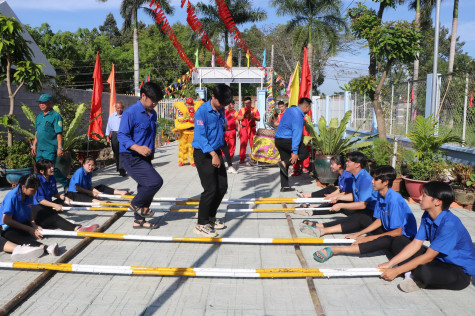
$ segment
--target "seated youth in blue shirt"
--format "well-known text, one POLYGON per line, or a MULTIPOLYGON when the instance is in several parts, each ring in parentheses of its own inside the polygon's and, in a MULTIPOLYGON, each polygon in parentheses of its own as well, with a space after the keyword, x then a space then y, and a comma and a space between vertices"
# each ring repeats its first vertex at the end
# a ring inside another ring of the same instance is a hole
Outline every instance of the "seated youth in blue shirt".
POLYGON ((214 229, 221 229, 225 228, 225 224, 216 218, 216 212, 226 192, 228 187, 226 170, 224 164, 221 148, 224 144, 224 133, 225 115, 224 108, 232 102, 233 98, 231 87, 220 83, 213 88, 211 99, 198 108, 195 114, 195 127, 194 138, 192 144, 194 151, 193 155, 203 190, 199 204, 198 217, 198 221, 193 231, 196 234, 208 237, 214 237, 218 236, 214 229))
MULTIPOLYGON (((299 198, 325 198, 331 200, 336 196, 340 194, 352 194, 352 187, 354 178, 352 174, 345 170, 345 162, 344 157, 342 154, 334 156, 330 159, 330 167, 332 172, 336 172, 339 174, 337 182, 334 186, 328 186, 320 190, 309 193, 304 192, 299 190, 298 189, 296 193, 299 198)), ((322 213, 318 211, 304 210, 299 210, 294 212, 299 215, 310 216, 322 213)), ((319 207, 324 207, 331 206, 331 204, 320 204, 319 207)), ((304 207, 310 207, 309 203, 301 206, 304 207)))
POLYGON ((315 221, 305 220, 300 224, 300 230, 307 234, 318 237, 328 234, 339 233, 351 233, 359 231, 369 226, 373 221, 373 214, 377 196, 377 191, 373 190, 372 182, 373 178, 364 168, 366 167, 367 159, 365 155, 359 152, 349 152, 346 163, 346 171, 350 172, 354 178, 351 194, 345 194, 341 193, 333 197, 330 203, 336 203, 330 208, 330 212, 341 212, 349 217, 321 224, 315 221))
POLYGON ((70 204, 71 200, 67 197, 58 193, 56 181, 54 175, 54 167, 51 161, 47 159, 40 159, 36 164, 37 176, 40 182, 39 187, 34 197, 34 205, 31 210, 33 219, 37 225, 47 229, 53 229, 57 228, 68 231, 93 232, 100 226, 96 224, 89 226, 83 226, 74 224, 61 217, 58 213, 63 211, 63 203, 70 204))
POLYGON ((281 188, 281 192, 293 191, 294 189, 289 186, 288 169, 290 165, 295 163, 299 160, 301 161, 306 159, 309 154, 307 149, 302 140, 302 132, 304 124, 304 117, 311 109, 311 105, 312 101, 308 98, 300 98, 298 106, 292 106, 285 111, 279 124, 275 136, 275 144, 280 154, 281 161, 277 163, 280 169, 281 188))
POLYGON ((43 237, 41 233, 42 227, 37 225, 32 217, 31 211, 31 207, 34 203, 34 196, 40 184, 39 180, 35 174, 30 174, 21 178, 16 188, 10 191, 4 198, 0 207, 0 224, 2 228, 2 237, 18 245, 28 244, 34 247, 41 247, 45 253, 51 254, 57 256, 59 253, 58 244, 54 243, 48 246, 37 241, 43 237))
POLYGON ((122 116, 118 133, 120 158, 122 166, 126 171, 128 175, 134 179, 137 183, 137 193, 131 202, 129 210, 134 212, 134 217, 133 228, 138 229, 155 229, 159 227, 158 223, 153 223, 145 221, 145 217, 152 217, 154 213, 149 207, 153 200, 154 196, 163 184, 163 180, 159 173, 153 168, 152 163, 155 151, 155 140, 157 128, 157 114, 154 109, 157 104, 163 97, 164 93, 160 86, 153 82, 146 82, 140 90, 140 98, 136 103, 125 110, 122 116))
POLYGON ((66 196, 73 201, 80 202, 92 202, 96 203, 101 201, 95 198, 99 198, 99 194, 127 195, 130 192, 126 190, 117 190, 101 184, 94 187, 92 185, 92 173, 95 167, 95 161, 93 157, 87 156, 84 160, 81 168, 75 171, 69 182, 69 187, 66 196))
POLYGON ((405 280, 399 284, 399 289, 405 292, 411 292, 422 288, 460 290, 466 288, 471 282, 471 276, 475 274, 475 252, 471 237, 459 218, 454 215, 449 209, 450 205, 454 200, 454 192, 448 183, 434 181, 423 184, 423 192, 420 204, 421 209, 425 211, 422 217, 420 226, 414 239, 410 241, 399 238, 394 239, 392 243, 392 251, 398 254, 388 262, 378 265, 378 268, 385 269, 381 277, 390 282, 400 275, 405 275, 405 280), (422 248, 424 241, 430 241, 430 246, 426 249, 422 248))
POLYGON ((393 239, 398 236, 401 236, 409 242, 414 238, 417 228, 416 220, 412 212, 407 203, 400 194, 391 189, 393 181, 396 179, 396 172, 392 166, 383 166, 376 168, 373 172, 373 189, 378 192, 376 203, 373 216, 375 220, 367 227, 357 233, 349 234, 345 238, 356 240, 351 246, 333 247, 327 247, 314 253, 313 258, 319 262, 325 262, 334 255, 346 253, 351 254, 365 254, 383 250, 390 250, 393 239), (372 235, 366 236, 361 235, 372 233, 372 235))

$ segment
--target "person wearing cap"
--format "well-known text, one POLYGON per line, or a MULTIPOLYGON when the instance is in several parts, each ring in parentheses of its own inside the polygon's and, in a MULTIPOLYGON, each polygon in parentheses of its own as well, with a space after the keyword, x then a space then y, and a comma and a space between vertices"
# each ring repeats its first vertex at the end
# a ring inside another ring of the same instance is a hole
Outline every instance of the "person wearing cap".
POLYGON ((146 222, 145 217, 152 217, 154 213, 150 208, 154 196, 163 185, 163 179, 152 165, 155 149, 155 140, 157 128, 157 114, 154 108, 164 95, 163 91, 159 85, 153 82, 146 82, 140 90, 140 99, 134 104, 126 109, 123 114, 121 120, 118 134, 120 159, 123 167, 129 176, 133 178, 137 183, 137 193, 130 203, 129 210, 134 212, 135 219, 133 224, 133 228, 155 229, 159 227, 158 223, 146 222))
POLYGON ((120 161, 119 156, 119 142, 117 137, 121 119, 124 110, 124 106, 122 101, 118 101, 115 105, 116 112, 112 113, 109 117, 106 129, 105 137, 106 136, 107 143, 111 145, 116 163, 116 169, 120 174, 122 176, 126 176, 126 172, 123 168, 120 161))
MULTIPOLYGON (((35 121, 35 136, 31 148, 31 153, 37 162, 41 159, 47 159, 53 162, 53 166, 56 161, 56 157, 60 157, 63 156, 63 139, 62 135, 63 129, 63 119, 59 113, 52 109, 53 105, 51 94, 42 94, 37 101, 42 112, 37 117, 35 121)), ((66 175, 63 175, 56 167, 55 171, 55 175, 59 183, 66 187, 67 181, 66 175)))

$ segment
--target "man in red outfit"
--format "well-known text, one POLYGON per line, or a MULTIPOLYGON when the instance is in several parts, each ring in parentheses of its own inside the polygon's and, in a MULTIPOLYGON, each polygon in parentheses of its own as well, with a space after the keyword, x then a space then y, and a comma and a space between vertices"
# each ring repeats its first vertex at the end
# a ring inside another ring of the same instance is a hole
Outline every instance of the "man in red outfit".
POLYGON ((232 101, 228 106, 226 110, 225 111, 225 115, 227 123, 227 129, 225 133, 225 140, 227 145, 229 149, 231 160, 233 157, 235 152, 236 144, 236 131, 238 131, 239 133, 240 128, 239 124, 237 121, 237 111, 235 111, 234 105, 234 101, 232 101))
POLYGON ((252 151, 253 142, 253 138, 256 132, 256 122, 260 120, 260 115, 257 109, 252 107, 252 103, 251 98, 248 96, 244 98, 244 107, 240 109, 238 114, 237 119, 241 124, 240 134, 240 164, 245 163, 247 143, 249 142, 252 151))

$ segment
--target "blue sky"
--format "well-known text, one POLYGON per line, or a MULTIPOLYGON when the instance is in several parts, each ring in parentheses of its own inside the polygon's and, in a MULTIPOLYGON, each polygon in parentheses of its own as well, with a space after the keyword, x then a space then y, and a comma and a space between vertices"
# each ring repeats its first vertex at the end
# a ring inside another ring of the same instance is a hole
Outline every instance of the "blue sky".
MULTIPOLYGON (((119 10, 121 0, 109 0, 105 3, 93 0, 7 0, 9 4, 23 23, 35 27, 47 22, 54 31, 75 31, 79 28, 93 28, 103 24, 106 16, 109 12, 113 13, 120 27, 122 23, 119 10)), ((366 49, 361 49, 355 54, 340 54, 330 61, 331 66, 326 69, 326 80, 321 88, 322 92, 329 94, 340 90, 339 87, 353 78, 367 73, 368 53, 366 49)), ((475 20, 472 15, 475 10, 475 0, 462 0, 459 4, 459 15, 458 34, 461 40, 466 42, 464 49, 471 57, 475 57, 475 20)), ((384 20, 395 20, 400 19, 413 20, 415 12, 409 11, 406 4, 395 9, 390 9, 385 12, 384 20)), ((276 17, 275 11, 269 4, 268 0, 254 1, 254 6, 263 8, 267 11, 268 19, 260 24, 265 25, 271 25, 277 20, 281 23, 285 22, 288 18, 276 17)), ((441 7, 441 24, 451 29, 453 4, 453 0, 443 0, 441 7)), ((168 17, 170 22, 180 21, 186 24, 186 11, 180 7, 180 0, 170 0, 176 9, 174 15, 168 17)), ((343 0, 344 9, 354 6, 357 0, 343 0)), ((146 24, 151 24, 150 17, 141 17, 146 24)), ((368 6, 376 7, 375 3, 371 1, 365 1, 368 6)), ((252 25, 244 25, 239 28, 243 30, 252 25)), ((198 1, 193 0, 192 4, 198 1)))

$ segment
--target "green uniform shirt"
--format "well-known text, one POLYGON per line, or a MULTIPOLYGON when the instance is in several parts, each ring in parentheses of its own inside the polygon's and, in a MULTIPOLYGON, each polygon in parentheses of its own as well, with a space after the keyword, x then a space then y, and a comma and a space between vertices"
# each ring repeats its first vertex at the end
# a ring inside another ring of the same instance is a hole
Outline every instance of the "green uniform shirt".
POLYGON ((55 111, 51 109, 46 115, 40 113, 37 117, 35 123, 35 127, 37 139, 37 150, 42 151, 51 152, 55 154, 58 147, 57 140, 57 134, 62 133, 63 129, 62 124, 62 118, 60 114, 55 111))

